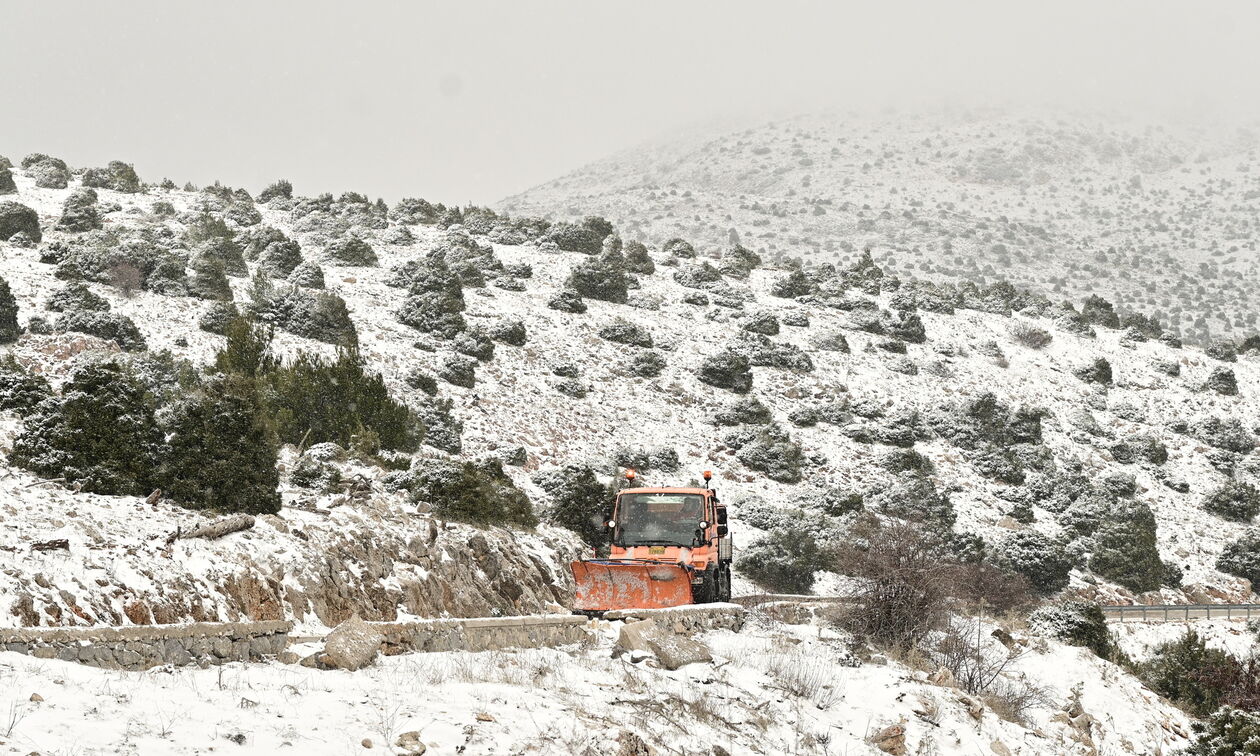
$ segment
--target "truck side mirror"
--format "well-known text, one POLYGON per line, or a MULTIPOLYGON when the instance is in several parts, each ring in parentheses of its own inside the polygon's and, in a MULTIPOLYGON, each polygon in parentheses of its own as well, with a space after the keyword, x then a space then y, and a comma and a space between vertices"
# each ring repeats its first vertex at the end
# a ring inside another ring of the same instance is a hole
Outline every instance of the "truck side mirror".
POLYGON ((728 526, 724 524, 719 524, 717 527, 717 535, 720 537, 725 537, 728 533, 728 526))
POLYGON ((724 507, 720 507, 716 509, 716 518, 717 524, 722 525, 727 525, 727 509, 724 507))

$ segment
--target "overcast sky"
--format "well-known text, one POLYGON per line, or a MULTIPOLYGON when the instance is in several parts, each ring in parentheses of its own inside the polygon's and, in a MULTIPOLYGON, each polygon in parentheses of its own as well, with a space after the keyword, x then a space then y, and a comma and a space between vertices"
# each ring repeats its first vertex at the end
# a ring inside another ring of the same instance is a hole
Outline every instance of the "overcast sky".
POLYGON ((36 150, 64 157, 73 165, 96 165, 115 158, 134 162, 142 178, 207 183, 216 179, 255 191, 279 176, 291 179, 299 193, 354 190, 376 197, 422 196, 437 201, 488 204, 623 148, 698 123, 775 116, 833 106, 914 108, 942 103, 1104 107, 1115 111, 1231 118, 1258 108, 1260 2, 1074 2, 762 2, 469 2, 237 2, 0 0, 0 153, 14 159, 36 150))

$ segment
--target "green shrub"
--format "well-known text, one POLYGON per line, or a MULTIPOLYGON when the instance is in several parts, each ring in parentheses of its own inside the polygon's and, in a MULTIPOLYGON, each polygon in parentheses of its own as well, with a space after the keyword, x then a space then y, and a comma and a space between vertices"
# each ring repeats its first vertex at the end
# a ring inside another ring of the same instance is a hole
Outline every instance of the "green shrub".
POLYGON ((652 275, 655 271, 655 264, 645 245, 637 241, 630 241, 623 249, 627 270, 632 273, 643 275, 652 275))
POLYGON ((1183 636, 1176 640, 1167 642, 1155 648, 1147 661, 1137 666, 1138 675, 1155 691, 1200 717, 1217 710, 1228 690, 1214 682, 1221 672, 1236 666, 1240 663, 1224 651, 1208 647, 1205 640, 1192 629, 1187 629, 1183 636))
POLYGON ((514 485, 503 469, 500 460, 492 459, 481 462, 445 463, 423 473, 421 488, 417 495, 429 502, 435 515, 447 519, 475 524, 500 526, 515 525, 531 528, 538 524, 530 500, 526 494, 514 485))
POLYGON ((767 536, 744 549, 736 567, 740 573, 772 593, 807 594, 813 589, 816 571, 831 569, 831 562, 813 537, 799 528, 771 530, 767 536))
POLYGON ((996 561, 1002 566, 1025 576, 1041 594, 1055 593, 1068 585, 1072 564, 1062 546, 1037 531, 1020 531, 1008 536, 997 551, 996 561))
POLYGON ((46 310, 57 312, 76 310, 109 311, 111 307, 109 301, 92 292, 87 286, 80 282, 70 282, 63 288, 50 295, 45 305, 46 310))
POLYGON ((355 348, 358 344, 357 330, 344 301, 340 296, 326 291, 305 289, 286 285, 275 291, 262 302, 255 302, 255 310, 259 318, 275 324, 279 328, 292 334, 345 348, 355 348))
POLYGON ((555 243, 558 248, 564 251, 579 252, 590 255, 595 255, 601 252, 604 239, 613 233, 613 226, 606 220, 596 216, 588 216, 579 224, 561 222, 553 224, 541 240, 555 243))
POLYGON ((1119 662, 1122 655, 1107 626, 1105 616, 1097 603, 1078 601, 1068 601, 1041 607, 1030 616, 1030 625, 1036 629, 1070 645, 1089 648, 1100 658, 1119 662))
POLYGON ((1166 576, 1166 568, 1160 557, 1156 539, 1156 521, 1149 507, 1144 503, 1130 500, 1117 503, 1094 534, 1095 547, 1088 566, 1094 573, 1136 592, 1143 592, 1159 589, 1166 576))
POLYGON ((5 241, 19 233, 24 233, 34 242, 39 242, 43 239, 39 222, 39 217, 35 210, 25 205, 10 201, 0 201, 0 241, 5 241))
POLYGON ((249 318, 236 318, 228 325, 224 335, 228 338, 224 348, 216 354, 214 365, 218 372, 239 374, 252 378, 261 376, 274 370, 279 364, 270 351, 275 329, 269 324, 249 318))
POLYGON ((417 267, 410 273, 409 294, 398 314, 399 321, 415 329, 449 339, 467 328, 462 313, 466 307, 460 280, 441 259, 432 259, 417 267))
POLYGON ((13 356, 9 354, 0 359, 0 411, 11 411, 23 416, 27 415, 42 401, 51 395, 52 391, 47 380, 40 376, 29 372, 16 362, 13 356))
POLYGON ((1187 756, 1260 756, 1260 714, 1226 706, 1214 711, 1206 722, 1195 722, 1192 726, 1197 736, 1196 740, 1187 752, 1187 756))
POLYGON ((752 389, 753 379, 750 362, 747 357, 730 349, 725 349, 712 356, 705 358, 696 371, 699 380, 709 385, 730 390, 738 394, 748 393, 752 389))
POLYGON ((1260 490, 1250 483, 1230 479, 1204 496, 1202 505, 1205 510, 1227 520, 1246 523, 1251 522, 1260 511, 1260 490))
POLYGON ((222 263, 208 257, 196 257, 190 264, 193 274, 188 283, 188 291, 191 296, 212 301, 231 301, 233 297, 233 292, 222 263))
POLYGON ((639 377, 650 378, 657 377, 662 371, 666 365, 666 360, 659 352, 651 350, 637 352, 630 361, 629 366, 631 373, 639 377))
POLYGON ((147 342, 131 318, 117 313, 82 310, 64 312, 57 320, 54 327, 58 332, 81 332, 107 340, 113 340, 125 351, 131 352, 144 351, 147 347, 147 342))
POLYGON ((423 437, 423 430, 408 406, 392 397, 381 375, 367 372, 365 364, 356 350, 342 350, 335 361, 329 361, 304 353, 290 363, 272 370, 267 376, 270 392, 268 401, 281 442, 310 444, 331 441, 349 449, 355 436, 366 431, 376 433, 383 448, 414 451, 423 437))
POLYGON ((328 245, 325 250, 325 259, 335 264, 350 266, 376 266, 379 261, 377 254, 370 244, 359 236, 351 234, 340 239, 335 240, 328 245))
POLYGON ((653 340, 650 332, 641 326, 622 318, 618 318, 601 328, 598 333, 599 337, 611 342, 649 349, 653 347, 653 340))
POLYGON ((43 400, 25 419, 22 428, 14 442, 10 462, 46 478, 62 478, 68 484, 81 484, 82 490, 101 494, 146 495, 151 490, 162 437, 155 420, 152 400, 132 375, 116 362, 89 364, 76 370, 60 395, 43 400))
POLYGON ((618 251, 609 251, 598 256, 583 260, 573 267, 565 285, 582 297, 621 304, 627 301, 629 284, 624 257, 618 251))
POLYGON ((1226 545, 1216 562, 1216 568, 1223 572, 1249 580, 1254 587, 1260 587, 1260 530, 1252 529, 1243 534, 1240 538, 1226 545))
POLYGON ((787 432, 776 425, 770 424, 760 431, 753 437, 752 441, 741 448, 738 453, 739 460, 750 469, 764 474, 772 480, 783 483, 798 483, 802 478, 803 455, 800 447, 787 432))
POLYGON ((550 298, 547 305, 550 309, 577 314, 581 314, 587 312, 587 306, 581 295, 576 291, 572 289, 563 289, 550 298))
POLYGON ((551 502, 546 515, 548 521, 576 532, 588 545, 597 546, 607 543, 608 531, 604 523, 611 514, 613 491, 599 482, 593 471, 588 466, 571 464, 536 476, 534 481, 550 495, 551 502))
POLYGON ((265 204, 276 198, 291 199, 293 195, 293 188, 291 183, 287 180, 281 179, 268 186, 259 194, 258 201, 265 204))
POLYGON ((17 319, 18 313, 18 306, 9 284, 6 279, 0 276, 0 344, 12 343, 16 341, 21 332, 17 319))
POLYGON ((179 504, 192 508, 259 514, 279 512, 281 503, 277 468, 278 447, 256 382, 243 375, 228 374, 211 382, 199 394, 176 405, 167 424, 167 440, 160 478, 167 494, 179 504))

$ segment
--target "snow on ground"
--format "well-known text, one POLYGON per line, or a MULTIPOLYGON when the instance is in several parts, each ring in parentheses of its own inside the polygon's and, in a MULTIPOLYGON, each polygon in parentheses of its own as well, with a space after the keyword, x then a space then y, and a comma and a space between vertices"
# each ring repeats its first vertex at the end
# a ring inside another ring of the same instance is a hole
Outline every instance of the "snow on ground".
POLYGON ((734 754, 878 754, 866 740, 890 725, 904 725, 908 753, 965 754, 1157 754, 1187 744, 1188 719, 1113 666, 1082 650, 1034 639, 1015 670, 1046 686, 1047 705, 1032 712, 1027 727, 1001 719, 977 697, 925 681, 925 674, 895 662, 845 667, 846 645, 831 631, 812 626, 783 626, 759 620, 740 633, 717 631, 702 636, 713 648, 714 661, 665 672, 651 660, 634 663, 610 653, 616 627, 606 628, 593 643, 564 648, 480 653, 434 653, 389 657, 360 672, 328 672, 277 663, 117 672, 9 654, 0 657, 0 718, 14 724, 7 734, 0 721, 0 749, 47 754, 187 754, 215 752, 332 754, 389 753, 401 733, 418 731, 430 754, 554 754, 558 756, 617 753, 616 738, 628 730, 664 753, 707 754, 717 744, 734 754), (1074 696, 1094 723, 1075 728, 1061 712, 1074 696))
POLYGON ((1209 647, 1221 649, 1240 659, 1244 659, 1260 652, 1260 623, 1250 624, 1244 619, 1203 619, 1186 622, 1153 622, 1127 621, 1109 625, 1121 648, 1135 660, 1144 660, 1150 657, 1154 648, 1163 644, 1175 641, 1191 630, 1204 639, 1209 647))

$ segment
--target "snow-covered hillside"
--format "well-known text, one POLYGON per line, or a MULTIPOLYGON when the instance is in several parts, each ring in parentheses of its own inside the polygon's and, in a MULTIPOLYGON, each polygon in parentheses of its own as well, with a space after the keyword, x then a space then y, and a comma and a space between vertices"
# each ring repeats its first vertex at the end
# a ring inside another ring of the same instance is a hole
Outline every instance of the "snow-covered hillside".
MULTIPOLYGON (((564 611, 572 590, 565 563, 584 549, 574 534, 549 522, 549 473, 574 462, 611 476, 633 463, 647 484, 689 483, 709 468, 732 512, 737 560, 769 532, 812 537, 831 547, 865 517, 923 517, 976 550, 982 538, 990 561, 1036 576, 1028 545, 1047 544, 1066 576, 1052 591, 1114 601, 1243 601, 1254 596, 1247 580, 1217 570, 1220 554, 1248 533, 1260 418, 1260 350, 1183 349, 1139 321, 1111 329, 1105 302, 1080 312, 1005 288, 945 290, 902 282, 865 262, 849 270, 759 263, 740 249, 694 256, 685 244, 643 250, 606 238, 588 253, 562 250, 581 229, 461 213, 404 200, 392 209, 356 194, 305 199, 270 190, 257 200, 240 190, 126 186, 121 168, 62 176, 53 161, 13 167, 14 191, 0 198, 0 273, 14 296, 20 333, 0 370, 10 388, 22 370, 62 387, 78 367, 102 358, 134 359, 138 371, 175 370, 181 357, 206 366, 226 343, 217 326, 227 308, 206 260, 229 263, 234 304, 275 319, 280 354, 334 353, 333 345, 294 334, 345 338, 335 307, 301 320, 318 282, 345 302, 363 360, 430 425, 419 452, 366 458, 323 444, 280 452, 282 511, 216 541, 175 537, 206 517, 161 497, 91 495, 7 463, 0 474, 0 623, 11 625, 151 624, 194 620, 295 619, 299 634, 319 635, 352 614, 378 620, 564 611), (544 518, 535 529, 446 523, 399 481, 451 456, 498 459, 544 518), (460 272, 465 330, 447 339, 431 324, 453 313, 431 305, 419 260, 437 258, 460 272), (571 293, 576 270, 598 291, 608 277, 630 288, 623 304, 571 293), (217 223, 233 244, 197 240, 190 231, 217 223), (339 483, 328 488, 296 473, 332 467, 339 483), (71 315, 84 304, 120 317, 71 315), (263 307, 274 296, 292 308, 263 307)), ((1165 754, 1190 742, 1191 720, 1120 667, 1014 622, 975 624, 976 642, 1009 661, 998 686, 968 696, 930 649, 896 658, 854 639, 821 611, 812 623, 782 623, 767 609, 741 631, 702 634, 713 660, 668 671, 651 658, 613 651, 618 623, 593 623, 594 641, 556 650, 399 655, 352 674, 278 663, 124 673, 3 654, 0 746, 53 753, 254 752, 568 754, 728 753, 1165 754)), ((1168 628, 1122 627, 1120 643, 1137 657, 1170 636, 1168 628)), ((1213 642, 1244 654, 1252 648, 1236 626, 1213 630, 1213 642)), ((22 439, 23 419, 6 413, 0 435, 6 454, 22 439)), ((820 574, 815 590, 827 594, 851 585, 834 574, 820 574)), ((738 574, 735 594, 760 590, 738 574)))
POLYGON ((624 655, 610 659, 614 627, 589 646, 473 654, 450 652, 388 657, 360 672, 322 671, 282 664, 236 665, 214 669, 159 668, 147 673, 113 672, 13 655, 0 657, 0 684, 14 695, 14 727, 0 734, 0 744, 46 753, 117 754, 188 754, 222 750, 243 754, 417 753, 409 744, 423 743, 427 754, 594 756, 601 754, 915 754, 968 755, 980 753, 1059 756, 1154 756, 1180 749, 1190 742, 1190 719, 1116 667, 1085 650, 1021 635, 1015 677, 1035 681, 1044 697, 1021 724, 989 700, 928 679, 926 671, 881 658, 856 666, 842 637, 809 625, 758 624, 739 633, 713 631, 702 636, 713 650, 713 664, 688 665, 672 672, 624 655))
POLYGON ((590 214, 607 216, 627 234, 658 242, 679 235, 707 248, 726 244, 732 233, 762 255, 849 262, 865 247, 872 247, 883 265, 904 278, 998 280, 1077 300, 1091 293, 1102 294, 1123 310, 1156 315, 1189 342, 1255 333, 1260 272, 1256 251, 1260 174, 1254 125, 1216 124, 1209 128, 1114 119, 1096 115, 981 111, 867 115, 832 113, 798 117, 726 132, 710 131, 665 139, 600 160, 500 203, 503 210, 564 219, 590 214))
MULTIPOLYGON (((566 463, 583 462, 611 475, 628 459, 680 459, 678 472, 645 469, 646 483, 685 483, 711 468, 733 510, 737 546, 746 546, 775 522, 817 517, 818 495, 839 491, 865 495, 867 509, 888 513, 926 494, 906 484, 887 455, 908 441, 929 460, 932 488, 948 496, 960 531, 979 534, 996 550, 1012 533, 1033 530, 1068 543, 1073 562, 1071 591, 1125 601, 1134 594, 1090 572, 1094 530, 1110 505, 1094 496, 1063 498, 1061 489, 1097 490, 1148 506, 1155 516, 1159 556, 1183 571, 1183 585, 1136 597, 1143 602, 1245 600, 1251 592, 1247 581, 1216 571, 1217 558, 1249 525, 1204 511, 1204 496, 1231 480, 1256 481, 1255 431, 1260 428, 1260 363, 1254 350, 1231 362, 1100 325, 1095 338, 1060 329, 1052 319, 969 309, 892 314, 916 303, 888 280, 836 294, 787 298, 772 293, 791 271, 764 265, 748 274, 699 283, 710 260, 673 257, 655 249, 656 272, 638 275, 626 305, 589 299, 584 314, 549 307, 575 267, 593 258, 543 243, 500 244, 462 228, 398 224, 358 196, 326 199, 318 210, 284 197, 262 203, 155 186, 136 194, 97 188, 103 232, 56 231, 63 205, 80 180, 63 189, 37 187, 33 177, 15 165, 16 201, 37 211, 44 241, 31 247, 0 242, 0 271, 16 296, 21 324, 48 317, 46 301, 66 284, 40 256, 58 244, 123 245, 142 234, 182 255, 178 235, 204 211, 225 214, 242 235, 269 226, 300 242, 304 258, 321 264, 328 289, 344 298, 358 333, 361 352, 396 394, 417 408, 431 402, 413 376, 443 376, 453 361, 475 369, 474 386, 437 381, 462 429, 462 456, 509 455, 521 447, 524 463, 506 470, 544 508, 535 474, 566 463), (438 249, 466 248, 493 249, 497 274, 486 287, 465 287, 465 318, 474 328, 519 319, 528 335, 522 347, 499 344, 488 362, 456 356, 449 343, 418 332, 396 319, 407 291, 390 285, 394 269, 438 249), (971 412, 1017 412, 1040 419, 1040 438, 1019 444, 1016 455, 961 443, 955 433, 971 412), (696 371, 729 347, 753 356, 751 392, 744 397, 705 382, 696 371), (325 249, 348 233, 369 242, 380 264, 348 266, 330 258, 325 249), (767 418, 729 417, 732 404, 752 397, 768 408, 777 438, 760 436, 767 418), (603 329, 629 324, 651 337, 651 350, 602 338, 603 329), (650 350, 665 364, 654 378, 636 374, 636 359, 650 350), (1209 388, 1224 370, 1236 376, 1236 396, 1209 388), (1026 346, 1020 335, 1030 327, 1043 329, 1050 343, 1026 346), (1111 384, 1086 370, 1101 358, 1111 367, 1111 384), (923 338, 896 330, 915 330, 907 314, 921 319, 923 338), (1163 464, 1139 450, 1164 447, 1163 464)), ((135 500, 73 494, 14 468, 5 468, 3 504, 8 624, 76 622, 74 605, 98 607, 91 615, 125 622, 127 601, 166 603, 154 572, 197 575, 206 616, 227 617, 242 609, 214 586, 245 569, 279 593, 310 588, 284 576, 310 549, 285 531, 329 508, 331 498, 290 486, 284 524, 256 535, 257 547, 206 552, 180 543, 172 553, 163 538, 192 515, 163 501, 151 509, 135 500), (71 553, 27 554, 30 542, 70 537, 71 553)), ((137 324, 151 351, 166 350, 204 364, 224 340, 197 327, 212 302, 89 281, 88 287, 137 324)), ((397 536, 430 530, 427 521, 404 525, 416 505, 385 489, 386 470, 351 468, 369 482, 359 497, 335 496, 329 537, 380 522, 399 522, 397 536)), ((11 350, 19 363, 59 383, 77 363, 119 351, 112 342, 72 333, 24 333, 11 350)), ((469 601, 447 606, 401 601, 426 572, 388 559, 355 577, 383 587, 382 603, 413 612, 511 610, 499 601, 469 601)), ((553 586, 528 601, 533 609, 563 594, 569 539, 545 528, 530 549, 544 553, 553 586)), ((331 346, 280 331, 276 341, 281 352, 332 351, 331 346)), ((231 278, 238 303, 249 301, 250 278, 231 278)), ((303 602, 280 601, 287 616, 303 602)), ((823 272, 823 290, 840 284, 823 272)), ((426 446, 420 457, 444 454, 426 446)))

